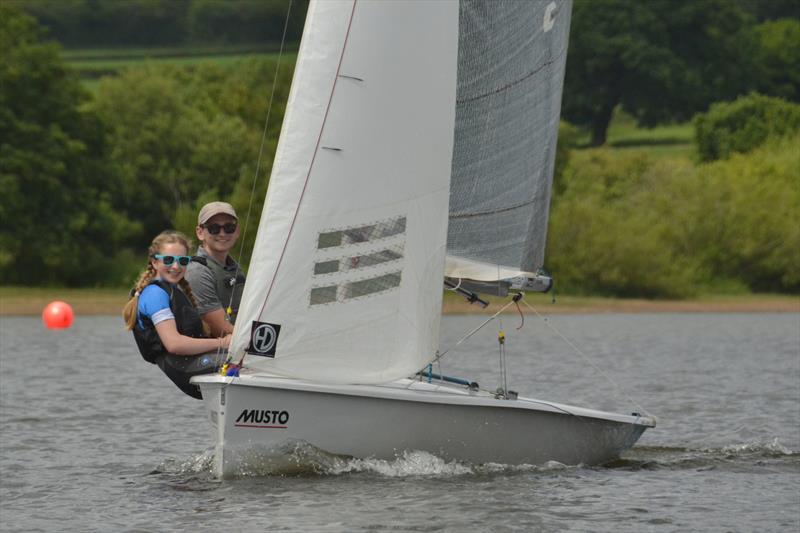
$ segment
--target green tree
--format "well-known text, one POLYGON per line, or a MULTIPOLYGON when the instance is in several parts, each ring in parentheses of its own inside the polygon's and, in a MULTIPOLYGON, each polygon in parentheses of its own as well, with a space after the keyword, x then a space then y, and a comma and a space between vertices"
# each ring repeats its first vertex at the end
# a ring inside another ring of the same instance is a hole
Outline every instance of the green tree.
POLYGON ((2 0, 7 4, 22 10, 37 19, 40 24, 48 29, 53 37, 68 47, 139 46, 174 46, 194 43, 207 44, 251 44, 280 42, 290 1, 292 6, 287 29, 287 42, 297 42, 301 36, 308 0, 2 0))
MULTIPOLYGON (((244 254, 239 259, 246 265, 252 252, 259 220, 262 210, 292 79, 294 58, 290 56, 284 56, 278 65, 275 60, 249 60, 238 63, 235 68, 225 69, 209 66, 197 70, 181 82, 194 101, 208 100, 216 105, 221 113, 241 119, 255 137, 264 138, 263 150, 259 148, 258 156, 254 150, 246 156, 239 177, 229 198, 239 214, 246 228, 234 253, 239 254, 240 244, 244 254)), ((197 208, 207 201, 217 198, 205 197, 197 200, 197 208)))
POLYGON ((603 145, 613 110, 619 105, 646 127, 672 120, 685 120, 714 101, 730 99, 751 89, 754 82, 752 18, 737 4, 728 0, 699 0, 683 2, 668 0, 631 1, 627 0, 576 0, 573 11, 562 113, 567 121, 590 128, 592 145, 603 145))
POLYGON ((758 44, 757 59, 759 67, 759 72, 756 81, 759 92, 800 103, 800 19, 781 19, 762 23, 755 27, 755 32, 758 44))
POLYGON ((193 0, 187 15, 187 23, 189 30, 189 37, 192 41, 205 43, 210 42, 237 43, 280 42, 288 13, 287 38, 288 42, 297 42, 300 38, 308 5, 308 0, 294 0, 289 13, 289 0, 229 0, 222 2, 215 0, 193 0))
POLYGON ((800 19, 800 3, 795 0, 738 0, 739 3, 760 22, 785 18, 789 18, 800 19))
POLYGON ((734 280, 741 285, 755 291, 800 292, 800 151, 800 135, 795 135, 769 139, 765 144, 746 154, 733 153, 728 159, 701 165, 690 175, 670 186, 673 211, 684 213, 683 221, 673 226, 672 242, 680 254, 697 258, 707 278, 718 280, 734 280))
POLYGON ((188 76, 187 70, 173 67, 145 67, 125 71, 120 77, 102 80, 94 106, 109 131, 110 159, 121 175, 121 189, 115 199, 115 206, 132 219, 140 222, 143 230, 134 243, 143 248, 154 235, 166 228, 175 227, 175 215, 182 206, 195 209, 197 199, 205 193, 224 199, 231 193, 246 163, 254 161, 258 138, 238 117, 221 113, 208 94, 195 93, 180 81, 188 76))
POLYGON ((658 158, 601 148, 575 152, 564 176, 565 190, 553 205, 548 238, 547 264, 561 290, 618 296, 653 297, 683 297, 704 291, 767 291, 800 293, 800 189, 798 182, 800 163, 800 136, 796 134, 768 139, 766 143, 745 154, 734 153, 727 159, 699 165, 682 158, 658 158))
POLYGON ((106 161, 103 129, 97 117, 83 107, 88 97, 76 77, 61 61, 57 45, 41 42, 41 30, 33 19, 10 7, 0 5, 0 47, 3 51, 3 60, 0 64, 0 191, 0 217, 4 222, 0 232, 0 282, 16 284, 57 284, 82 285, 112 281, 115 249, 132 228, 129 222, 112 209, 109 191, 116 179, 106 161))
POLYGON ((124 45, 151 46, 175 45, 187 41, 186 15, 192 0, 4 0, 36 18, 38 22, 49 30, 49 34, 67 47, 119 46, 124 45))
POLYGON ((557 197, 564 192, 565 186, 563 179, 563 174, 568 167, 571 157, 572 148, 575 146, 579 131, 576 127, 566 122, 561 121, 559 127, 554 169, 553 178, 552 193, 555 201, 557 197))
POLYGON ((723 102, 712 105, 708 112, 699 114, 694 118, 695 134, 699 156, 703 162, 727 157, 735 152, 747 152, 765 143, 768 139, 792 134, 800 130, 800 105, 787 102, 779 98, 773 98, 754 93, 739 98, 733 102, 723 102))
POLYGON ((605 149, 575 153, 563 177, 565 190, 554 204, 551 212, 546 263, 561 290, 626 297, 684 297, 694 292, 697 263, 694 257, 681 254, 668 241, 672 226, 672 205, 663 187, 670 175, 691 172, 689 163, 656 163, 642 154, 620 155, 605 149))

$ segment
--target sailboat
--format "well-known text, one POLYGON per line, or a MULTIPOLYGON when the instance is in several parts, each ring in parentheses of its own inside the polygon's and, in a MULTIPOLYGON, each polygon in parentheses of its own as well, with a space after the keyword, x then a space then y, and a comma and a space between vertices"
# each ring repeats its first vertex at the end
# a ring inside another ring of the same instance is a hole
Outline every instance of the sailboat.
POLYGON ((515 290, 545 290, 551 283, 538 271, 542 267, 572 1, 388 0, 311 0, 267 194, 228 359, 242 362, 238 375, 203 375, 191 380, 200 387, 216 437, 215 464, 220 476, 236 474, 243 460, 303 443, 335 455, 391 459, 406 451, 423 450, 448 460, 476 463, 535 464, 556 461, 567 464, 601 464, 633 445, 655 419, 643 414, 617 414, 526 398, 502 390, 487 392, 469 382, 424 373, 437 354, 444 283, 478 301, 480 293, 515 295, 515 290))

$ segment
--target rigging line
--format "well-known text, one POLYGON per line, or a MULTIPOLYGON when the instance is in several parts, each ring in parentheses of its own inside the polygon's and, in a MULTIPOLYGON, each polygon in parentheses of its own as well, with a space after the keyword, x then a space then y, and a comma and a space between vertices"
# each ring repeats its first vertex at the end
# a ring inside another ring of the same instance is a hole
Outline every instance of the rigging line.
MULTIPOLYGON (((278 57, 276 63, 275 71, 263 131, 257 160, 257 164, 253 178, 248 208, 245 218, 245 223, 241 238, 239 258, 243 260, 244 246, 246 239, 247 231, 252 210, 254 195, 263 155, 274 98, 275 89, 285 43, 293 0, 289 0, 278 57)), ((232 291, 228 306, 229 310, 232 305, 234 296, 236 291, 232 291)), ((239 263, 234 277, 238 277, 241 269, 241 263, 239 263)))
POLYGON ((514 302, 512 301, 504 306, 492 316, 485 320, 482 324, 475 328, 466 335, 460 339, 457 343, 443 352, 437 353, 435 357, 431 362, 432 363, 438 362, 443 356, 457 347, 470 337, 476 333, 487 324, 498 316, 514 302))
POLYGON ((524 324, 524 315, 518 303, 519 300, 515 299, 514 302, 516 304, 517 310, 519 313, 521 321, 520 325, 516 328, 516 330, 520 330, 523 328, 524 324))
POLYGON ((268 300, 274 285, 278 270, 280 269, 288 244, 289 239, 291 235, 298 216, 301 203, 307 189, 311 172, 314 167, 317 155, 320 149, 322 135, 325 127, 340 71, 347 46, 354 16, 357 0, 354 0, 340 56, 332 86, 328 102, 326 106, 318 137, 302 190, 286 238, 271 281, 260 310, 259 315, 263 314, 264 309, 268 300))
POLYGON ((528 307, 535 314, 559 337, 565 342, 590 365, 593 369, 599 373, 620 393, 630 402, 638 408, 642 414, 649 412, 631 397, 605 372, 601 369, 584 353, 567 338, 556 328, 552 325, 548 319, 540 314, 537 310, 526 301, 522 300, 528 307))
POLYGON ((456 291, 460 288, 463 280, 463 278, 458 278, 458 284, 455 286, 451 288, 444 287, 447 289, 445 290, 456 291))

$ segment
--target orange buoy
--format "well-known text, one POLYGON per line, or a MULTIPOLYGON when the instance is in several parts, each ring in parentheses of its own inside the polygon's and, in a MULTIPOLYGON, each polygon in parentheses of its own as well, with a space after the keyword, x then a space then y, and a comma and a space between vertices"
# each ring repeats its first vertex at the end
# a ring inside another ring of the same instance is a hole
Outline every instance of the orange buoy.
POLYGON ((52 301, 44 309, 42 315, 43 322, 48 329, 62 329, 69 328, 72 324, 74 318, 74 314, 70 305, 61 301, 52 301))

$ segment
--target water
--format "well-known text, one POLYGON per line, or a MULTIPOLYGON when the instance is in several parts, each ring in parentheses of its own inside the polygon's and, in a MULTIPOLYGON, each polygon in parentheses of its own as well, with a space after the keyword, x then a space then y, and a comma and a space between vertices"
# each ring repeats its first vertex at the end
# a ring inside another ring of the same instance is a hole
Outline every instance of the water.
MULTIPOLYGON (((155 367, 142 361, 117 317, 80 317, 69 331, 46 331, 38 318, 0 316, 0 531, 447 531, 773 531, 800 530, 800 314, 643 314, 627 315, 555 316, 546 323, 529 315, 518 332, 519 316, 503 319, 508 338, 509 387, 527 396, 623 412, 643 408, 659 417, 658 427, 647 431, 636 447, 620 460, 604 467, 452 464, 422 452, 410 453, 393 461, 297 458, 302 467, 295 476, 253 476, 221 481, 211 476, 210 431, 201 403, 182 395, 155 367), (547 326, 556 328, 586 355, 583 359, 547 326)), ((491 324, 444 358, 443 372, 478 380, 485 388, 499 385, 497 327, 491 324)), ((481 317, 445 317, 442 346, 447 348, 482 321, 481 317)))

